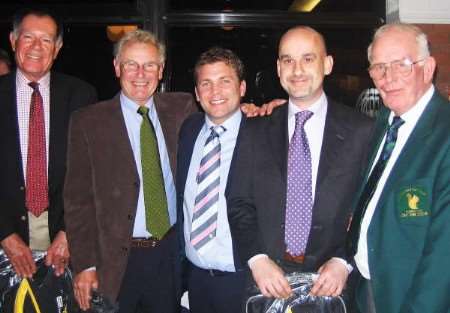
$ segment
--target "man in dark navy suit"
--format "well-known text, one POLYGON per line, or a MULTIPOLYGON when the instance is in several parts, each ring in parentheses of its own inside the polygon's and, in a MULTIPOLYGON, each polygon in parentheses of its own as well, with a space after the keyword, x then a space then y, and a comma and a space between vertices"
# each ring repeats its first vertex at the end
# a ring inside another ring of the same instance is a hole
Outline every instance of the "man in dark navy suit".
POLYGON ((234 250, 227 215, 226 191, 235 176, 234 168, 236 148, 238 144, 240 128, 245 119, 240 110, 240 101, 246 90, 243 65, 240 59, 230 50, 219 48, 211 48, 200 56, 195 66, 196 96, 205 112, 192 114, 184 123, 180 131, 177 173, 177 204, 181 250, 184 257, 190 308, 192 313, 233 313, 239 311, 245 284, 244 274, 234 250))

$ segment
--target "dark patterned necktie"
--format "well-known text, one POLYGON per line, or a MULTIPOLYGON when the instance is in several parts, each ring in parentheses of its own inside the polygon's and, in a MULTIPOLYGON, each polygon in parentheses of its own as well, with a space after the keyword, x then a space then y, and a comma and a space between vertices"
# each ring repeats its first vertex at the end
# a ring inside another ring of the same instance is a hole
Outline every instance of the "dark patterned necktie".
POLYGON ((149 118, 148 114, 149 108, 142 106, 138 108, 138 112, 143 118, 141 125, 140 134, 141 161, 144 198, 147 230, 156 238, 161 239, 170 227, 168 212, 167 200, 165 191, 157 140, 154 128, 149 118))
POLYGON ((289 146, 288 158, 287 195, 285 225, 285 241, 287 246, 287 250, 291 255, 298 256, 304 254, 306 247, 311 226, 313 200, 312 199, 312 174, 311 155, 307 137, 304 129, 304 125, 309 118, 314 114, 309 111, 302 111, 295 114, 296 121, 294 133, 289 146))
POLYGON ((26 173, 26 207, 32 214, 38 217, 47 209, 49 204, 48 193, 47 168, 45 126, 43 100, 39 90, 39 84, 35 82, 30 82, 29 85, 33 90, 31 100, 29 121, 28 142, 27 162, 26 173))
POLYGON ((196 250, 199 250, 216 237, 218 209, 220 186, 220 176, 221 146, 219 137, 226 129, 222 126, 210 127, 211 132, 205 143, 203 150, 203 156, 201 160, 199 170, 197 174, 197 179, 198 189, 194 204, 192 223, 190 238, 191 243, 196 250))
POLYGON ((358 243, 359 235, 362 219, 366 211, 368 204, 372 198, 378 184, 380 178, 391 155, 396 143, 399 128, 405 122, 399 116, 395 116, 387 131, 385 142, 379 157, 365 185, 360 197, 354 214, 352 219, 352 223, 349 232, 347 247, 349 255, 355 255, 358 243))

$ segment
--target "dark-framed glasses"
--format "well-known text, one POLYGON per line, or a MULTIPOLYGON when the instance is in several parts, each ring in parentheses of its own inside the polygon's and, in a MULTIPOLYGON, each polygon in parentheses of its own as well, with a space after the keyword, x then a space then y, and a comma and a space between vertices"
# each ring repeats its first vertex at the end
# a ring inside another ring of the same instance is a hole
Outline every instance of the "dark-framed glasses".
POLYGON ((142 64, 141 65, 134 61, 126 61, 121 63, 122 67, 125 72, 132 73, 136 73, 138 72, 140 68, 142 68, 144 72, 151 73, 156 72, 159 68, 160 63, 154 62, 149 62, 142 64))
POLYGON ((425 58, 415 61, 414 62, 407 58, 393 61, 386 63, 380 63, 372 64, 368 69, 369 74, 373 79, 377 80, 381 79, 385 76, 388 66, 393 74, 404 76, 408 76, 412 71, 412 67, 416 64, 420 62, 425 60, 425 58))

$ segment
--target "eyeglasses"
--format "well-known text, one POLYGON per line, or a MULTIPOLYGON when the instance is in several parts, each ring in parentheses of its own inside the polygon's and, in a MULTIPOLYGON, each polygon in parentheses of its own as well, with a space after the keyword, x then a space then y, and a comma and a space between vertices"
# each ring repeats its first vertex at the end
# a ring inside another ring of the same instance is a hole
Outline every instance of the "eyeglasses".
POLYGON ((151 73, 156 72, 159 68, 160 63, 152 62, 145 63, 141 65, 134 61, 126 61, 121 63, 122 66, 124 71, 128 73, 136 73, 138 72, 140 68, 142 68, 144 72, 151 73))
POLYGON ((406 58, 405 59, 392 61, 387 63, 379 63, 371 65, 368 69, 369 74, 374 80, 378 80, 383 78, 386 74, 387 69, 389 66, 391 73, 403 76, 408 76, 412 71, 413 65, 425 60, 425 58, 418 60, 414 62, 406 58))

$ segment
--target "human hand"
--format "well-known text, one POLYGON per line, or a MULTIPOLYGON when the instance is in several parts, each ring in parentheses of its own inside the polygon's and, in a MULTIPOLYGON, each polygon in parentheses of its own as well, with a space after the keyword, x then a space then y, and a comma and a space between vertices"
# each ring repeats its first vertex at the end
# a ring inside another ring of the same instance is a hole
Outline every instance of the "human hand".
POLYGON ((262 258, 255 259, 251 265, 251 269, 253 277, 258 287, 264 296, 268 297, 283 298, 287 298, 293 293, 289 285, 287 280, 284 276, 283 270, 268 257, 262 257, 262 258))
POLYGON ((246 116, 247 117, 252 117, 270 115, 272 114, 274 108, 280 106, 286 102, 286 100, 284 99, 276 99, 264 104, 260 107, 257 106, 253 103, 245 103, 241 104, 241 110, 246 116))
POLYGON ((1 245, 9 259, 14 269, 18 276, 22 277, 31 278, 36 271, 36 265, 33 259, 31 250, 23 241, 17 233, 13 233, 1 241, 1 245))
POLYGON ((59 276, 64 273, 65 267, 68 264, 70 255, 69 253, 67 240, 65 231, 59 231, 47 251, 47 254, 45 262, 47 266, 53 266, 56 276, 59 276))
POLYGON ((313 287, 310 292, 311 295, 318 296, 332 296, 334 297, 340 295, 345 286, 349 274, 348 270, 344 264, 338 260, 332 258, 323 265, 318 269, 319 276, 314 283, 313 287))
POLYGON ((84 311, 88 310, 90 307, 90 301, 92 297, 92 290, 98 289, 98 280, 96 270, 86 270, 81 272, 75 276, 73 286, 74 284, 74 291, 75 297, 81 309, 84 311))
POLYGON ((264 103, 260 108, 259 112, 259 116, 271 115, 273 111, 273 109, 278 107, 286 103, 288 101, 285 99, 274 99, 267 103, 264 103))

